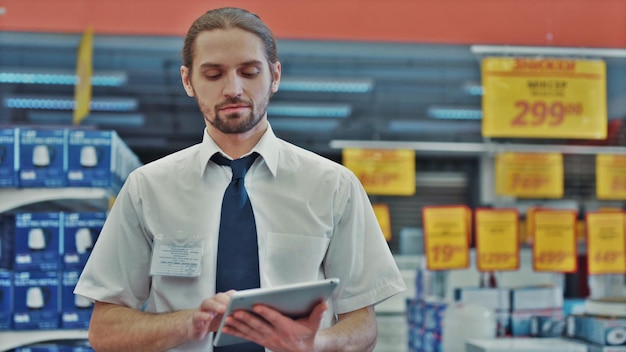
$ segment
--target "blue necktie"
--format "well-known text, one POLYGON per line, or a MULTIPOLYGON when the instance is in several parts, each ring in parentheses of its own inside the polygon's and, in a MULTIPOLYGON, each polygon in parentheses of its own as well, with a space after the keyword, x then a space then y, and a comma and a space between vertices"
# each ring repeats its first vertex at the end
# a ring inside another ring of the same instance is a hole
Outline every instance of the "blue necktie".
MULTIPOLYGON (((256 226, 253 211, 244 184, 245 174, 254 162, 258 154, 254 153, 246 157, 234 160, 230 160, 219 154, 214 154, 210 160, 220 165, 230 165, 233 175, 231 181, 224 194, 220 222, 217 261, 216 284, 216 292, 225 292, 231 289, 240 290, 260 287, 258 248, 256 226)), ((266 351, 262 346, 251 342, 242 344, 220 347, 214 347, 214 352, 247 352, 266 351)))

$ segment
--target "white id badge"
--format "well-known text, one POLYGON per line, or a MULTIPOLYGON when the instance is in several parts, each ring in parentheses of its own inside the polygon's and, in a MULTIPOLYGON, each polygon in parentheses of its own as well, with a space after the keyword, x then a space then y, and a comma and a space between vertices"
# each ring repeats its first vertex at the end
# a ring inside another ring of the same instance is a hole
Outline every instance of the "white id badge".
POLYGON ((151 263, 150 275, 154 276, 198 277, 201 272, 201 266, 203 254, 203 248, 204 242, 196 236, 184 236, 184 234, 178 233, 173 236, 156 235, 154 239, 154 244, 151 263))

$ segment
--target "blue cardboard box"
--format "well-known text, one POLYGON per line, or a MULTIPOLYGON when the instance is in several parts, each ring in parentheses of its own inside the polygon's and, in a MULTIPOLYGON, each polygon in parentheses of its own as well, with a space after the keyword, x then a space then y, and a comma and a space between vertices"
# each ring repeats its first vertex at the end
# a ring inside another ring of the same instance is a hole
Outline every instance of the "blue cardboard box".
POLYGON ((91 253, 91 251, 105 222, 107 214, 104 212, 78 212, 74 213, 64 213, 64 227, 63 231, 64 237, 63 244, 63 267, 66 269, 82 269, 86 263, 91 253))
POLYGON ((18 178, 19 160, 18 156, 19 146, 19 129, 15 128, 0 128, 0 187, 8 188, 18 187, 18 178))
POLYGON ((12 329, 12 322, 13 300, 13 272, 6 270, 0 270, 0 330, 8 330, 12 329))
POLYGON ((44 270, 42 271, 57 270, 61 269, 61 241, 63 213, 57 212, 51 212, 47 213, 19 213, 15 215, 15 236, 14 243, 15 259, 12 267, 17 271, 44 270))
POLYGON ((20 131, 19 140, 20 141, 19 148, 20 161, 19 176, 19 186, 24 187, 65 187, 67 183, 66 179, 67 165, 67 129, 24 129, 20 131))
POLYGON ((59 328, 59 323, 60 301, 59 303, 60 280, 58 271, 34 271, 32 272, 14 272, 13 286, 14 292, 14 301, 13 326, 15 330, 34 330, 55 329, 59 328))
POLYGON ((77 271, 65 271, 62 273, 61 296, 61 328, 70 329, 87 329, 91 318, 93 303, 85 298, 74 294, 73 292, 80 275, 80 271, 76 270, 77 271))
POLYGON ((120 138, 115 131, 83 130, 68 131, 68 169, 67 178, 68 186, 81 187, 93 187, 117 189, 121 186, 120 171, 120 163, 118 159, 121 158, 119 146, 122 142, 120 138))

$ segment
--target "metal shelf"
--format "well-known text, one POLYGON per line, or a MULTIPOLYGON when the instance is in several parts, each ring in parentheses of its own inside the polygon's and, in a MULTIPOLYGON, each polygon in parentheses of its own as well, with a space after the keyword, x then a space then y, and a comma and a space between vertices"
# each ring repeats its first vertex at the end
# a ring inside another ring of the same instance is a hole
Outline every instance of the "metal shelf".
POLYGON ((40 342, 60 340, 78 340, 87 339, 88 335, 87 330, 40 330, 18 331, 10 330, 12 331, 0 331, 0 352, 8 351, 18 347, 40 342))
POLYGON ((81 188, 0 188, 0 213, 5 212, 32 204, 43 203, 52 201, 63 204, 65 202, 69 208, 76 207, 82 203, 89 207, 103 210, 107 210, 109 199, 114 194, 110 190, 102 188, 81 188))

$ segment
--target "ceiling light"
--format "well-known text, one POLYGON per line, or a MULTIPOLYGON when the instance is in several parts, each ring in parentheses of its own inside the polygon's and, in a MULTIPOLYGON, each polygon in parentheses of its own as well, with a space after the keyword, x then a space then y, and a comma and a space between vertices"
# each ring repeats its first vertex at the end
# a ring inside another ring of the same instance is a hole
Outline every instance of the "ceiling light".
POLYGON ((270 103, 268 110, 268 116, 309 117, 343 118, 349 117, 352 111, 352 106, 348 104, 314 104, 306 103, 308 104, 300 103, 270 103))
MULTIPOLYGON (((143 114, 125 113, 90 113, 81 123, 81 125, 91 125, 115 127, 123 126, 126 127, 136 127, 143 126, 145 122, 145 117, 143 114)), ((41 124, 60 125, 71 125, 73 120, 72 114, 68 112, 31 111, 28 114, 28 118, 30 122, 41 124)))
MULTIPOLYGON (((52 110, 73 110, 75 106, 75 100, 69 98, 53 97, 19 96, 10 96, 4 98, 4 106, 8 108, 17 109, 52 110)), ((130 98, 101 98, 97 99, 92 99, 90 103, 90 111, 135 111, 138 107, 138 103, 136 99, 130 98)))
POLYGON ((280 90, 287 91, 310 92, 321 92, 344 93, 365 93, 371 91, 374 85, 373 80, 365 79, 360 79, 310 78, 305 78, 283 77, 280 82, 280 90))
POLYGON ((328 132, 337 129, 340 125, 338 120, 300 119, 276 118, 270 120, 272 128, 277 131, 300 132, 328 132))
POLYGON ((432 118, 439 119, 466 120, 478 120, 482 119, 482 110, 473 108, 446 107, 429 107, 427 111, 428 116, 432 118))
MULTIPOLYGON (((17 84, 32 84, 55 85, 75 85, 77 81, 77 77, 73 72, 64 70, 24 69, 8 69, 4 68, 0 73, 0 83, 17 84)), ((93 86, 123 86, 127 81, 127 73, 120 71, 99 71, 93 73, 91 81, 93 86)))

